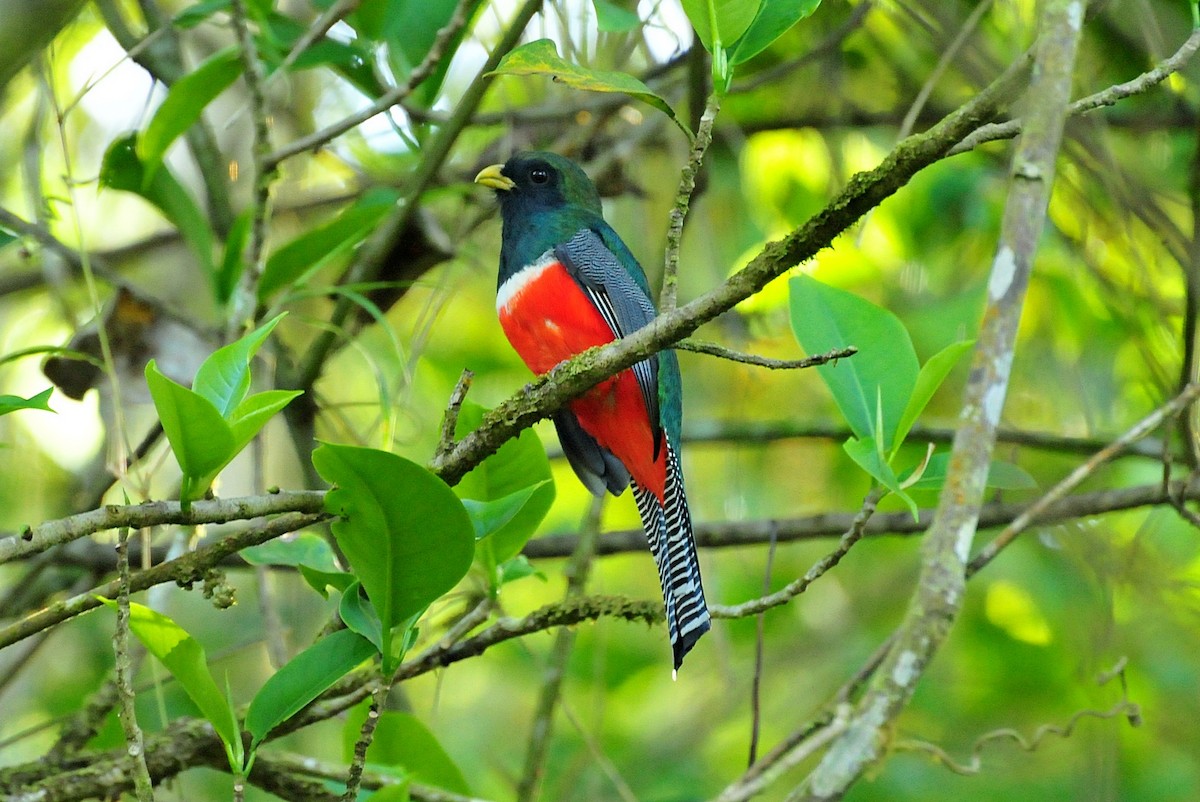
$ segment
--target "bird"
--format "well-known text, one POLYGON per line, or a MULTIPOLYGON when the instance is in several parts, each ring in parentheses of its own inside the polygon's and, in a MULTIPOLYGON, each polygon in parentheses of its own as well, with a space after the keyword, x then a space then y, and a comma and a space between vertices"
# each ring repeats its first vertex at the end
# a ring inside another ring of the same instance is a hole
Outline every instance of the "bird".
MULTIPOLYGON (((515 351, 535 374, 541 375, 583 351, 625 337, 650 323, 657 315, 645 273, 625 243, 605 220, 598 191, 582 168, 570 159, 552 152, 527 151, 479 171, 474 183, 496 190, 502 225, 496 304, 500 324, 515 351)), ((551 415, 566 458, 583 484, 596 496, 619 495, 630 485, 659 574, 676 674, 687 654, 712 624, 706 603, 680 459, 682 400, 680 369, 674 350, 664 350, 599 383, 551 415)))

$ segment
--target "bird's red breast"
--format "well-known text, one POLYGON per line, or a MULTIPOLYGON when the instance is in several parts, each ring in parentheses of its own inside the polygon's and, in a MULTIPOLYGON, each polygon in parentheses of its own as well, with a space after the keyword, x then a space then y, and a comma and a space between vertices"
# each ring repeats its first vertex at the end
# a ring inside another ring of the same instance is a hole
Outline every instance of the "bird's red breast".
MULTIPOLYGON (((585 292, 551 253, 510 276, 500 287, 497 296, 498 317, 509 341, 530 369, 539 376, 560 363, 592 347, 605 344, 615 339, 615 335, 585 292)), ((658 459, 654 457, 654 436, 643 399, 633 372, 627 369, 613 378, 604 381, 568 404, 584 429, 622 462, 638 484, 654 493, 662 502, 666 475, 666 449, 660 445, 658 459)))

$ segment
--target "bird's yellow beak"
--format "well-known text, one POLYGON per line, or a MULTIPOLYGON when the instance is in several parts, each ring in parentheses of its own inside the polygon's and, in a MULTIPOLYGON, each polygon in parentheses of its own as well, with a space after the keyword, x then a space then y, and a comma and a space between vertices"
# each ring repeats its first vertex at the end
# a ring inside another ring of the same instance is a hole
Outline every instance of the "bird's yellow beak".
POLYGON ((478 173, 473 182, 501 191, 510 191, 516 186, 514 181, 502 174, 503 165, 499 164, 496 164, 486 167, 478 173))

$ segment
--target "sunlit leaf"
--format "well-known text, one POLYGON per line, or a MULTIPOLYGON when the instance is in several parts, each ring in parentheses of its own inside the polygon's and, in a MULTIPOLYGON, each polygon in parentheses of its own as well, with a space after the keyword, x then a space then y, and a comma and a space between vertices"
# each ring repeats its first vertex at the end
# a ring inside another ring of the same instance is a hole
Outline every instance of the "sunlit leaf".
POLYGON ((755 19, 763 0, 682 0, 683 8, 699 39, 706 49, 712 52, 714 43, 718 38, 727 51, 745 33, 755 19), (710 12, 710 2, 715 12, 716 33, 714 34, 710 12))
POLYGON ((13 395, 0 395, 0 416, 22 409, 33 409, 54 412, 47 403, 53 392, 52 386, 34 396, 27 398, 23 398, 13 395))
POLYGON ((919 417, 949 373, 962 357, 974 344, 973 339, 953 343, 932 356, 920 369, 911 394, 899 421, 892 445, 892 455, 898 449, 919 417))
MULTIPOLYGON (((145 369, 147 383, 166 436, 184 474, 196 478, 216 473, 232 458, 234 450, 233 433, 212 402, 197 393, 174 382, 159 371, 154 360, 150 360, 145 369)), ((207 488, 199 488, 201 494, 207 488)))
POLYGON ((165 98, 137 142, 137 150, 145 171, 144 181, 151 179, 160 166, 169 146, 199 119, 204 109, 237 79, 242 70, 242 62, 237 47, 228 47, 217 52, 177 80, 170 88, 165 98))
POLYGON ((730 48, 730 63, 734 65, 747 61, 762 51, 799 21, 811 15, 820 4, 820 0, 762 0, 757 14, 745 32, 730 48))
POLYGON ((854 461, 885 488, 905 502, 915 521, 918 516, 917 504, 906 492, 892 468, 884 459, 876 442, 869 438, 851 438, 844 443, 843 448, 854 461))
POLYGON ((251 379, 250 365, 253 357, 284 315, 280 314, 232 343, 218 349, 206 359, 197 371, 193 384, 193 390, 210 401, 222 416, 228 419, 233 411, 243 402, 250 387, 251 379))
POLYGON ((790 308, 792 329, 807 354, 814 355, 849 346, 857 346, 858 352, 853 357, 817 367, 817 371, 830 390, 840 410, 858 439, 872 438, 889 452, 917 380, 919 365, 907 330, 895 315, 849 292, 823 284, 804 274, 790 279, 790 308), (881 413, 883 431, 876 432, 876 411, 881 413))
MULTIPOLYGON (((225 743, 240 758, 242 747, 239 727, 226 695, 219 689, 207 665, 204 648, 192 636, 169 617, 138 603, 129 602, 129 629, 139 640, 170 672, 225 743)), ((102 602, 115 610, 118 602, 101 598, 102 602)))
POLYGON ((361 582, 354 581, 343 591, 339 606, 339 616, 348 628, 370 642, 379 654, 384 654, 389 647, 384 640, 382 623, 374 607, 361 591, 361 582))
POLYGON ((293 285, 324 265, 328 260, 358 244, 395 205, 399 193, 390 189, 372 190, 328 223, 312 228, 274 251, 267 260, 258 287, 259 301, 265 301, 282 288, 293 285))
POLYGON ((274 728, 294 715, 351 670, 374 655, 377 649, 359 634, 346 630, 338 630, 324 637, 294 657, 267 680, 251 702, 246 717, 246 728, 252 737, 251 750, 258 746, 274 728))
POLYGON ((610 0, 593 0, 593 4, 596 13, 598 29, 603 32, 614 33, 622 33, 636 29, 641 23, 638 14, 623 7, 610 0))
POLYGON ((177 228, 202 267, 205 275, 211 279, 215 271, 213 255, 214 239, 208 221, 190 194, 165 165, 148 174, 138 154, 137 134, 130 134, 114 141, 105 153, 99 177, 101 186, 137 194, 152 204, 177 228))
POLYGON ((584 68, 566 61, 559 56, 554 41, 547 39, 541 39, 516 48, 506 55, 491 75, 544 75, 573 88, 590 91, 609 93, 623 93, 642 101, 664 112, 690 137, 691 133, 678 118, 669 104, 638 79, 625 73, 584 68))

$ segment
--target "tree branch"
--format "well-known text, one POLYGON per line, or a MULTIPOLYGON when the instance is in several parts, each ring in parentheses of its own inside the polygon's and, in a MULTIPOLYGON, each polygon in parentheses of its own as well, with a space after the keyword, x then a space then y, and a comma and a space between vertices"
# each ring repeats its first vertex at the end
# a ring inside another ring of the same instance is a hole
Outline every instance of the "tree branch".
POLYGON ((947 477, 931 527, 923 545, 923 563, 918 585, 896 637, 855 710, 845 731, 835 740, 806 781, 800 800, 838 800, 884 754, 889 725, 907 704, 933 654, 948 635, 962 603, 967 559, 978 520, 997 429, 1007 390, 1020 315, 1053 181, 1086 3, 1082 0, 1047 0, 1043 13, 1036 50, 1036 64, 1027 94, 1029 110, 1025 129, 1013 160, 1012 181, 997 253, 989 282, 987 303, 947 477))

